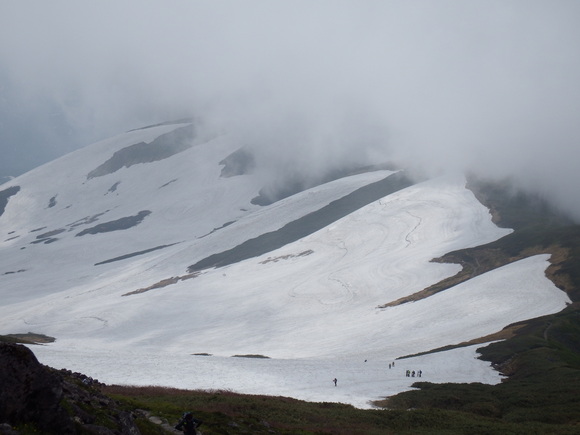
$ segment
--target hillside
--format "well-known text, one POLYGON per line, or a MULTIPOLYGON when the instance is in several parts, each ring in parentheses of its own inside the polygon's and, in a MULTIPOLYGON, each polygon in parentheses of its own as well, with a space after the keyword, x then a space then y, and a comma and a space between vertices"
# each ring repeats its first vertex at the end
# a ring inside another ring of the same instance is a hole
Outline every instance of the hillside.
POLYGON ((0 334, 33 332, 56 338, 55 342, 33 349, 39 360, 49 366, 83 372, 108 384, 149 385, 195 389, 226 389, 244 393, 280 395, 313 401, 349 403, 362 408, 373 407, 372 401, 410 389, 416 379, 405 376, 405 370, 422 370, 425 381, 500 383, 503 376, 484 361, 476 359, 478 344, 429 354, 431 350, 496 339, 494 335, 510 324, 560 312, 575 298, 575 285, 562 285, 571 275, 569 262, 557 261, 558 270, 548 269, 560 251, 551 250, 548 238, 540 243, 545 249, 525 245, 513 252, 524 229, 514 220, 498 226, 493 219, 496 208, 481 195, 492 191, 472 188, 462 174, 413 181, 406 172, 382 166, 343 168, 311 177, 308 181, 267 179, 252 159, 251 150, 226 137, 198 138, 194 124, 186 120, 135 130, 81 149, 3 184, 0 193, 0 334), (545 275, 561 276, 558 286, 545 275), (488 254, 499 251, 506 258, 488 254))

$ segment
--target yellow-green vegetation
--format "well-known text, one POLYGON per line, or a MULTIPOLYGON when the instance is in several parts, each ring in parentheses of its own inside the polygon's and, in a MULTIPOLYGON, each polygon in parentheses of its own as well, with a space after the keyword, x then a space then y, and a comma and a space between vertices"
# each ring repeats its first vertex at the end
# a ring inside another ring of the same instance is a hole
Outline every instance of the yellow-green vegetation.
MULTIPOLYGON (((383 409, 363 410, 347 405, 332 403, 312 403, 281 397, 242 395, 224 391, 207 392, 178 390, 156 387, 131 387, 107 386, 102 391, 121 402, 128 408, 146 409, 153 414, 175 424, 184 411, 190 411, 204 422, 201 429, 204 435, 219 434, 359 434, 363 435, 414 434, 557 434, 568 435, 577 434, 577 425, 571 422, 557 424, 533 419, 526 420, 527 413, 520 414, 516 412, 503 419, 498 413, 503 405, 496 405, 488 399, 494 387, 477 384, 458 384, 454 390, 444 397, 440 407, 429 407, 425 409, 383 409), (458 410, 460 403, 466 404, 458 410)), ((508 403, 528 401, 527 396, 500 399, 508 403)), ((431 398, 431 392, 426 390, 424 395, 431 398)), ((143 434, 155 434, 160 432, 147 432, 143 434)), ((422 396, 424 392, 417 392, 418 397, 422 396)), ((553 411, 546 408, 547 415, 553 411)), ((440 386, 432 385, 436 390, 440 386)))

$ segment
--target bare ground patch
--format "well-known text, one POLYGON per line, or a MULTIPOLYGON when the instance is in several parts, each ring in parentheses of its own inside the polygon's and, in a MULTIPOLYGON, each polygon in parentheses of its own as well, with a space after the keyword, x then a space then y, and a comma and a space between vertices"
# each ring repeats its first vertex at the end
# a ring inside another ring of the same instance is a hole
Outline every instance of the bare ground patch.
POLYGON ((546 248, 538 246, 525 249, 515 256, 509 256, 500 249, 492 248, 473 249, 454 252, 432 260, 432 262, 461 264, 462 268, 460 272, 453 276, 445 279, 418 292, 378 306, 377 308, 383 309, 421 300, 457 285, 484 273, 519 260, 535 255, 547 253, 551 254, 550 265, 546 271, 546 276, 559 288, 567 292, 572 289, 573 285, 568 275, 559 273, 562 266, 568 258, 569 250, 558 245, 552 245, 546 248))
POLYGON ((520 323, 516 325, 509 325, 500 331, 484 336, 467 341, 434 349, 416 354, 403 356, 396 359, 404 359, 424 355, 436 353, 469 346, 479 344, 491 343, 492 342, 509 339, 515 336, 518 330, 526 326, 526 323, 520 323))
POLYGON ((301 257, 309 255, 315 252, 312 250, 307 250, 297 254, 291 254, 275 257, 269 257, 265 260, 260 262, 260 264, 266 264, 270 262, 277 262, 281 260, 285 260, 293 258, 301 257))
POLYGON ((53 337, 42 334, 31 332, 26 333, 9 334, 1 336, 0 337, 4 339, 0 341, 7 341, 26 344, 42 344, 51 343, 57 340, 53 337))
POLYGON ((124 294, 121 296, 128 296, 141 293, 160 288, 163 288, 181 281, 186 281, 184 280, 192 279, 200 275, 200 271, 180 276, 168 278, 160 281, 147 287, 138 289, 124 294))

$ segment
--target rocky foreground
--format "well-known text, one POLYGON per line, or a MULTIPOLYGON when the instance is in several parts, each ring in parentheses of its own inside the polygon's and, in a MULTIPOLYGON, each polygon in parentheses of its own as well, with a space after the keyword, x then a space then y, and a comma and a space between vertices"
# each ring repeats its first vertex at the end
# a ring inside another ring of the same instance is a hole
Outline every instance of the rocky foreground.
POLYGON ((17 427, 32 426, 42 433, 64 435, 68 434, 91 433, 107 435, 112 434, 141 434, 135 423, 135 415, 122 409, 115 401, 100 393, 98 388, 99 382, 84 375, 64 370, 54 370, 39 363, 32 351, 23 345, 0 342, 0 435, 14 435, 19 433, 17 427))

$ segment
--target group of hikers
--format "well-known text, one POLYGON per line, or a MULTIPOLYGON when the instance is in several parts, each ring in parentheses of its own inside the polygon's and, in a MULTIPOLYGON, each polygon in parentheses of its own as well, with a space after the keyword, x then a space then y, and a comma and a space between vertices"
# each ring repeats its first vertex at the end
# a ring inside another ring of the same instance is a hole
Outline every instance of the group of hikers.
MULTIPOLYGON (((422 377, 422 370, 414 371, 416 370, 406 370, 406 377, 422 377)), ((391 369, 395 367, 395 362, 393 362, 388 364, 389 369, 391 369)), ((335 378, 331 381, 334 383, 334 386, 337 386, 337 378, 335 378)), ((367 360, 365 360, 366 364, 367 360)))
MULTIPOLYGON (((191 412, 185 412, 178 424, 174 428, 178 430, 182 430, 184 434, 189 435, 196 435, 196 428, 202 424, 202 421, 194 418, 191 412)), ((406 370, 406 377, 422 377, 422 370, 414 371, 416 370, 406 370)), ((338 381, 336 376, 332 381, 336 388, 338 381)), ((389 369, 394 368, 395 364, 394 362, 389 364, 389 369)))

